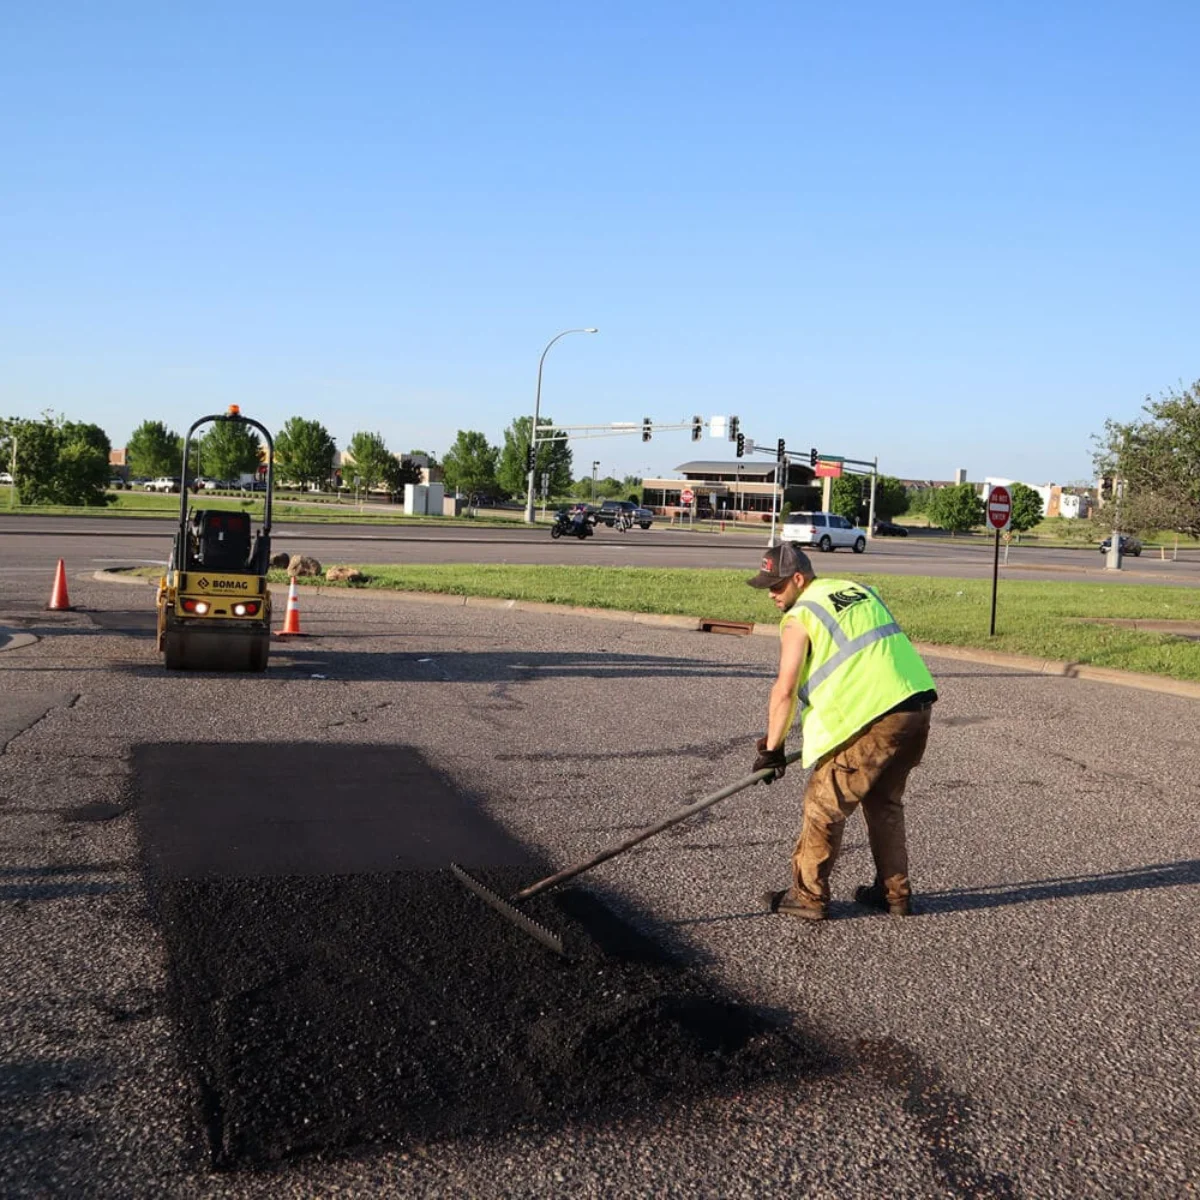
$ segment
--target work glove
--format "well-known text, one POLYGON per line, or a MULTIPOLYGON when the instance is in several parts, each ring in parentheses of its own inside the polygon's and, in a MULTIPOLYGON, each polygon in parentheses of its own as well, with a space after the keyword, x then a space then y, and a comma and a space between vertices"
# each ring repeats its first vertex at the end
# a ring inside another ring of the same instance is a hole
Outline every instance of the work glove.
POLYGON ((773 767, 773 774, 766 776, 761 782, 768 784, 784 776, 787 764, 784 746, 781 744, 778 748, 771 750, 766 749, 767 737, 763 736, 756 742, 757 755, 752 768, 754 772, 773 767))

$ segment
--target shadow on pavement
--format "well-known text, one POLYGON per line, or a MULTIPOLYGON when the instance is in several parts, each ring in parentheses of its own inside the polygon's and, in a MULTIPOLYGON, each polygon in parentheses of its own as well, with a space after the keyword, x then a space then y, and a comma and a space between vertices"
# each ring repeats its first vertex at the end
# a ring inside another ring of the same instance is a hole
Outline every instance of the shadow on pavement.
POLYGON ((779 1079, 795 1089, 840 1065, 826 1044, 745 1003, 689 965, 665 934, 652 940, 582 887, 565 889, 522 906, 527 915, 563 934, 569 957, 556 957, 469 892, 446 869, 452 859, 504 895, 551 870, 407 747, 295 743, 228 746, 215 760, 210 746, 143 744, 134 756, 146 884, 167 946, 170 1003, 196 1089, 195 1116, 214 1167, 257 1168, 305 1152, 330 1152, 365 1143, 393 1144, 625 1114, 779 1079))
POLYGON ((920 893, 918 898, 921 911, 928 914, 990 908, 1035 901, 1123 892, 1200 883, 1200 860, 1183 860, 1175 863, 1159 864, 1134 869, 1029 882, 1017 885, 970 889, 952 889, 920 893))
MULTIPOLYGON (((538 677, 573 678, 584 680, 615 678, 769 678, 772 672, 763 666, 751 663, 725 664, 691 658, 597 652, 496 652, 460 651, 351 652, 321 649, 312 643, 274 642, 265 678, 270 682, 318 674, 331 681, 436 682, 515 682, 538 677)), ((138 676, 161 676, 164 670, 158 663, 113 664, 111 669, 138 676)), ((230 672, 182 672, 203 676, 230 672)))

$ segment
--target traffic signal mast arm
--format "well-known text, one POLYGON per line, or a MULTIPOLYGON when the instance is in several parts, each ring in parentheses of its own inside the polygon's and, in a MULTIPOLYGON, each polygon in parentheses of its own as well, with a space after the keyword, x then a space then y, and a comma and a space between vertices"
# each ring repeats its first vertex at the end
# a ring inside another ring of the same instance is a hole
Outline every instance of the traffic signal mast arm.
POLYGON ((578 440, 634 434, 643 435, 646 428, 653 432, 692 431, 694 441, 695 422, 695 418, 681 422, 661 422, 650 421, 648 425, 644 421, 628 422, 614 422, 603 425, 569 425, 555 424, 539 425, 534 439, 537 444, 559 441, 578 440))

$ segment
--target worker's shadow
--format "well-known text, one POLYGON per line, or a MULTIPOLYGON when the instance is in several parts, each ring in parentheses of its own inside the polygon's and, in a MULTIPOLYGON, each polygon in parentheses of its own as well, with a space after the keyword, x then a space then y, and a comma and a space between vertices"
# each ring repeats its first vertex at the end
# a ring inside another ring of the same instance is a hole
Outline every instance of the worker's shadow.
POLYGON ((1192 859, 1116 871, 1055 878, 992 887, 951 889, 921 893, 919 899, 920 912, 928 915, 1002 907, 1015 904, 1135 891, 1200 883, 1200 860, 1192 859))
MULTIPOLYGON (((1035 881, 1014 885, 921 892, 916 899, 917 916, 934 916, 955 912, 996 908, 1009 905, 1200 883, 1200 860, 1193 859, 1126 870, 1035 881)), ((778 921, 761 907, 752 911, 731 912, 667 922, 669 928, 743 922, 769 917, 778 921)), ((878 919, 881 914, 851 901, 834 900, 830 906, 830 918, 839 920, 855 918, 878 919)))

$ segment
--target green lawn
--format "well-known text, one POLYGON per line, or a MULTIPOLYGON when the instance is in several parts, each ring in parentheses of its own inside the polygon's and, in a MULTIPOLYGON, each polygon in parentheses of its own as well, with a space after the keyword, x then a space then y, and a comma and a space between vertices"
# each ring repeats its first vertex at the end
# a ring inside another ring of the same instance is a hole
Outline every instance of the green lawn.
MULTIPOLYGON (((382 511, 369 509, 360 512, 358 505, 348 498, 336 503, 332 498, 321 500, 276 492, 273 506, 273 523, 285 524, 293 520, 309 523, 386 524, 463 524, 508 526, 524 514, 482 515, 488 511, 458 518, 406 516, 400 504, 382 511)), ((29 506, 10 508, 9 486, 3 484, 0 488, 0 514, 27 515, 75 515, 101 518, 177 518, 180 510, 180 495, 126 490, 111 492, 112 502, 105 507, 29 506)), ((263 495, 228 495, 201 492, 188 498, 192 507, 250 511, 256 520, 262 518, 263 495)))
MULTIPOLYGON (((876 587, 913 640, 947 645, 976 647, 1200 681, 1200 642, 1174 636, 1085 623, 1081 618, 1109 617, 1200 622, 1200 588, 1002 581, 998 595, 997 635, 989 639, 991 581, 863 575, 853 577, 876 587)), ((360 565, 372 588, 502 597, 579 606, 762 622, 775 622, 778 616, 766 595, 745 586, 745 573, 721 570, 475 565, 360 565)), ((286 583, 284 573, 274 573, 272 578, 286 583)))

